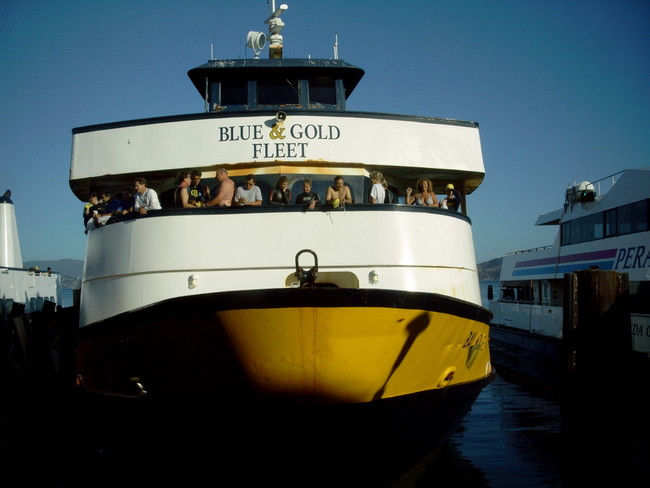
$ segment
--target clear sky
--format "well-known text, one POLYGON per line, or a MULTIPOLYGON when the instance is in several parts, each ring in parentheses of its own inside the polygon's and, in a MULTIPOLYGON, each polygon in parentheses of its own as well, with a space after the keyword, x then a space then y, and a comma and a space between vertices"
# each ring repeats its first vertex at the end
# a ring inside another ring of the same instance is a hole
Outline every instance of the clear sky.
MULTIPOLYGON (((365 69, 366 75, 348 101, 348 109, 461 119, 479 122, 486 173, 483 185, 469 198, 468 207, 473 224, 477 259, 480 263, 511 251, 551 244, 557 229, 533 226, 538 215, 561 207, 569 183, 598 179, 629 167, 650 166, 650 2, 646 0, 462 0, 342 1, 286 0, 290 8, 283 16, 284 57, 333 57, 334 35, 339 34, 339 58, 365 69)), ((267 31, 268 3, 264 0, 113 0, 0 0, 0 192, 11 188, 18 221, 23 260, 83 258, 85 250, 80 201, 71 193, 68 183, 72 128, 91 124, 203 111, 203 102, 186 76, 187 71, 208 61, 212 43, 216 59, 253 57, 244 45, 248 30, 267 31)))

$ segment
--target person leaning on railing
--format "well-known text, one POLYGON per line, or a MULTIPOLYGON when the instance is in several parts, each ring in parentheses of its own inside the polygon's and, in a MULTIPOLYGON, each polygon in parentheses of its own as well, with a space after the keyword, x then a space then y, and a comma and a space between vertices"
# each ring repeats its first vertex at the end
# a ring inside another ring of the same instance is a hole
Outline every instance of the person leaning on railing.
POLYGON ((162 209, 156 191, 147 187, 147 182, 145 178, 139 177, 134 180, 134 187, 136 191, 134 207, 134 211, 142 214, 146 214, 152 210, 157 210, 162 209))

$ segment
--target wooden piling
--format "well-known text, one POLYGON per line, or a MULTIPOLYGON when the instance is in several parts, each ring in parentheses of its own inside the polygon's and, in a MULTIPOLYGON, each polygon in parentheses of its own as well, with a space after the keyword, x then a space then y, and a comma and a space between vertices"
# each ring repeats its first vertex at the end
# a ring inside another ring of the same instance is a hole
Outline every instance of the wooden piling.
POLYGON ((632 347, 630 325, 629 290, 628 274, 613 271, 585 270, 565 275, 564 316, 563 335, 565 344, 567 381, 574 384, 588 382, 617 381, 621 376, 621 367, 630 360, 632 347))
POLYGON ((593 481, 603 482, 606 478, 622 484, 634 472, 635 447, 631 445, 630 436, 634 429, 631 401, 637 384, 631 367, 632 355, 628 275, 614 271, 584 270, 565 275, 563 342, 566 365, 561 402, 562 424, 567 472, 576 477, 570 480, 579 483, 593 481))

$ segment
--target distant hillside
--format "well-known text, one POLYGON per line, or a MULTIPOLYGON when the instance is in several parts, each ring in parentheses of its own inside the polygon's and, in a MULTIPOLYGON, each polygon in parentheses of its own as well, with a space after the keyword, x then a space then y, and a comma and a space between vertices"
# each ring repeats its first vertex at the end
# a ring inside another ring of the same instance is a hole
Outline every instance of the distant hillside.
POLYGON ((41 260, 25 261, 22 266, 26 268, 37 267, 41 270, 45 271, 49 267, 55 272, 61 273, 61 281, 64 288, 73 288, 79 285, 77 281, 82 278, 84 261, 83 260, 69 259, 61 259, 59 260, 45 261, 41 260))
POLYGON ((499 257, 482 263, 478 263, 478 269, 479 281, 499 281, 502 263, 503 258, 499 257))

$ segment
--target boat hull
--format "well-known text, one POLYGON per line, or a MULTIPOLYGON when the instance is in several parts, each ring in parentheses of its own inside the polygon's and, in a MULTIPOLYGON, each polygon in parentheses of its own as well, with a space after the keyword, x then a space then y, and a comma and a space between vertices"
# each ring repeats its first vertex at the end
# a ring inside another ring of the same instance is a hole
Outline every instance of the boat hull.
POLYGON ((236 403, 266 399, 302 404, 344 404, 368 402, 482 380, 491 373, 488 342, 489 312, 474 304, 434 294, 384 290, 361 290, 330 288, 281 289, 216 293, 172 299, 81 328, 77 349, 77 377, 86 389, 102 393, 132 396, 144 395, 159 397, 170 395, 195 396, 236 403))
MULTIPOLYGON (((256 462, 267 461, 269 470, 281 470, 282 476, 297 475, 299 470, 340 479, 356 474, 365 482, 390 480, 442 445, 455 430, 483 388, 493 379, 488 343, 489 311, 473 304, 441 295, 400 291, 307 287, 297 288, 217 293, 168 300, 79 329, 76 369, 87 391, 133 397, 148 393, 139 403, 172 409, 169 419, 182 415, 185 433, 188 419, 196 418, 203 436, 211 428, 221 444, 230 446, 233 457, 224 470, 243 462, 236 453, 251 452, 250 439, 255 439, 256 462), (291 458, 291 470, 284 463, 291 458)), ((149 414, 143 415, 136 428, 149 440, 161 435, 158 421, 147 430, 149 414)), ((159 445, 171 445, 166 436, 159 445)), ((135 418, 130 412, 127 423, 135 418)))

